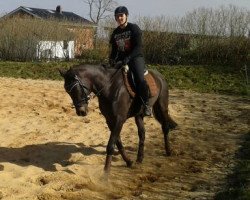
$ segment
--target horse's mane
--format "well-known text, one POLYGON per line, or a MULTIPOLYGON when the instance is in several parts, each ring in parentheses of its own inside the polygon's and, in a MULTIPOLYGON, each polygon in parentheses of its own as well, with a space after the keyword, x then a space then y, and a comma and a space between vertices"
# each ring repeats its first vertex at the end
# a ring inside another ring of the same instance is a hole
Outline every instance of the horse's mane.
POLYGON ((71 74, 79 74, 79 72, 84 71, 86 70, 90 72, 97 73, 97 74, 100 73, 106 76, 112 77, 112 76, 118 69, 113 68, 106 65, 100 64, 101 65, 85 64, 78 64, 80 65, 75 65, 71 67, 70 68, 68 73, 71 74))
POLYGON ((118 69, 113 68, 104 66, 102 65, 83 64, 82 64, 78 64, 80 65, 75 65, 70 67, 70 69, 68 69, 67 74, 66 73, 67 78, 72 78, 76 76, 74 75, 78 75, 85 71, 89 73, 87 74, 91 74, 95 76, 93 77, 98 77, 102 79, 104 82, 104 84, 113 82, 114 83, 120 85, 122 81, 122 75, 121 70, 117 71, 118 69), (119 74, 120 72, 120 76, 119 74))

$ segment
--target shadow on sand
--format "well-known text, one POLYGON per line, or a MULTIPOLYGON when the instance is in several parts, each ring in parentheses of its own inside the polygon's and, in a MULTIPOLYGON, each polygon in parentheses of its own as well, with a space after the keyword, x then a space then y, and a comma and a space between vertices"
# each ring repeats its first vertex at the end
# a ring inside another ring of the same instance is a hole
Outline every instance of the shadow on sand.
MULTIPOLYGON (((7 162, 15 164, 21 166, 27 166, 32 165, 43 169, 47 171, 56 171, 55 164, 57 163, 63 166, 74 164, 69 161, 72 153, 81 153, 85 156, 89 156, 95 154, 100 155, 104 155, 107 153, 104 151, 99 151, 92 147, 88 147, 81 143, 67 143, 49 142, 51 143, 37 144, 33 145, 29 145, 18 148, 4 147, 0 147, 0 163, 7 162)), ((0 171, 4 170, 4 166, 0 164, 0 171)))

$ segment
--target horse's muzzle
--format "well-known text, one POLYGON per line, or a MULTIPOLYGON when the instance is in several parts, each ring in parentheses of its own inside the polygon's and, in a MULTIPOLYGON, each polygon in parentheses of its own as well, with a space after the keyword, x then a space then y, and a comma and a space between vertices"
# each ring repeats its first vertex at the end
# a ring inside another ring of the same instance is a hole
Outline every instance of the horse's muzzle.
POLYGON ((76 108, 76 114, 79 116, 86 116, 88 112, 88 108, 83 106, 76 108))

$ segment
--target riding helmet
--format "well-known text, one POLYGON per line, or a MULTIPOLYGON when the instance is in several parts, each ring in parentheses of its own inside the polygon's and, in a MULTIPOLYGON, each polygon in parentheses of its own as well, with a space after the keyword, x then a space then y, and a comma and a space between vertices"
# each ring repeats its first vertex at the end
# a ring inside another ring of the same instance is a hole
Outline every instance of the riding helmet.
POLYGON ((125 14, 127 16, 129 14, 128 9, 124 6, 120 6, 116 8, 114 14, 115 16, 119 14, 125 14))

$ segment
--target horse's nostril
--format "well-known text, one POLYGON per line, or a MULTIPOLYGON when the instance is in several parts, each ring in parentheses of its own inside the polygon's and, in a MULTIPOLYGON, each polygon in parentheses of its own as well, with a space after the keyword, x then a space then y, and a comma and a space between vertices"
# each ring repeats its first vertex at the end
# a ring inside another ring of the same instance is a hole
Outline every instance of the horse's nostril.
POLYGON ((87 114, 88 113, 84 112, 83 111, 82 116, 86 116, 87 114))
POLYGON ((86 116, 87 114, 87 110, 83 107, 79 107, 76 111, 78 116, 86 116))

